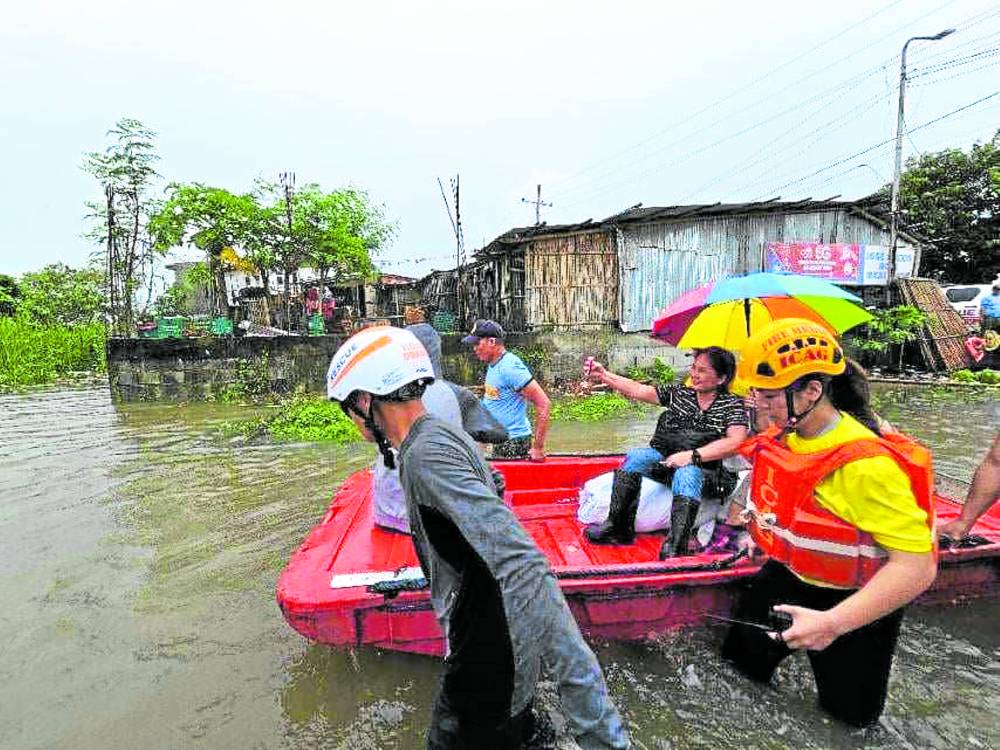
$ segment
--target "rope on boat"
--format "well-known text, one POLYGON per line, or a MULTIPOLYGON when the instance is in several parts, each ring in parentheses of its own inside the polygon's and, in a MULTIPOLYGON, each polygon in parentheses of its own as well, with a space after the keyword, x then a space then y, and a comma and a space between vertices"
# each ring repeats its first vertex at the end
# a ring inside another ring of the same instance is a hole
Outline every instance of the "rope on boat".
POLYGON ((703 572, 709 572, 727 569, 748 554, 748 550, 743 549, 724 558, 707 562, 695 563, 683 565, 674 565, 664 562, 614 568, 610 569, 602 568, 587 568, 556 571, 555 575, 557 579, 576 579, 592 577, 603 578, 627 575, 660 575, 670 573, 703 572))
MULTIPOLYGON (((554 572, 556 578, 567 580, 586 578, 604 578, 628 575, 659 575, 671 573, 706 572, 720 571, 730 567, 749 553, 745 548, 722 559, 684 565, 672 565, 662 562, 612 568, 600 568, 594 567, 571 569, 554 572)), ((429 586, 428 580, 423 577, 413 579, 397 579, 376 582, 365 587, 368 592, 382 595, 388 599, 394 598, 401 592, 422 590, 429 586)))

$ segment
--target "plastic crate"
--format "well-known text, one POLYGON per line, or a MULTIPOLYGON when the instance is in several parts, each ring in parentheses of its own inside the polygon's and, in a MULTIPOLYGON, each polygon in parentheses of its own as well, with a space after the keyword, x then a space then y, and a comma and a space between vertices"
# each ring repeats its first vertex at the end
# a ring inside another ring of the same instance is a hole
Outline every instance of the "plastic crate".
POLYGON ((183 336, 185 318, 182 316, 166 316, 156 319, 156 329, 155 338, 175 338, 183 336))
POLYGON ((232 334, 234 329, 233 322, 230 318, 222 317, 218 317, 211 320, 210 327, 209 329, 212 334, 218 336, 228 335, 232 334))
POLYGON ((308 319, 307 327, 309 335, 323 335, 326 333, 325 320, 321 314, 313 314, 308 319))
POLYGON ((441 333, 448 333, 456 330, 456 317, 453 313, 446 311, 440 311, 435 313, 432 319, 431 324, 434 329, 441 333))

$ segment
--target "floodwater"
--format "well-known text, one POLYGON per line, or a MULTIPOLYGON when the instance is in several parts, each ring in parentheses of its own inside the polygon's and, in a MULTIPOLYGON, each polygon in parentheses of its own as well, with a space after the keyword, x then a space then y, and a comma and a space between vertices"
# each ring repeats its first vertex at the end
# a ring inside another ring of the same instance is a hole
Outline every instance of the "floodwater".
MULTIPOLYGON (((0 749, 346 748, 420 748, 439 668, 431 658, 370 651, 343 653, 306 641, 286 626, 274 601, 275 582, 284 562, 324 511, 334 486, 372 459, 370 446, 295 445, 244 447, 220 437, 219 424, 243 415, 237 406, 111 405, 106 389, 85 388, 0 397, 0 749)), ((595 645, 616 701, 631 725, 637 748, 987 748, 1000 746, 1000 607, 995 600, 965 605, 911 608, 903 629, 885 716, 879 726, 863 732, 834 725, 818 710, 806 660, 790 658, 770 688, 749 684, 716 656, 722 632, 711 627, 648 643, 595 645)), ((881 390, 881 407, 887 418, 933 446, 942 472, 968 479, 998 422, 995 403, 965 395, 942 405, 921 389, 881 390)), ((652 413, 639 419, 597 425, 555 424, 549 449, 611 451, 645 443, 656 417, 652 413)))

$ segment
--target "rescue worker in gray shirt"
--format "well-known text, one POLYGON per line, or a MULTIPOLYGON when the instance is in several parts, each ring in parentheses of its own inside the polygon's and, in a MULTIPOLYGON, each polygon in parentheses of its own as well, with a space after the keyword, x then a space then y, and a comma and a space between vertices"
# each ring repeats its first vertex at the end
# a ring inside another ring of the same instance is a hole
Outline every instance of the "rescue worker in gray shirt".
POLYGON ((545 558, 510 509, 496 495, 490 469, 466 433, 428 414, 419 398, 435 376, 425 349, 409 331, 381 326, 357 333, 338 350, 329 366, 327 391, 378 446, 388 465, 396 463, 392 448, 396 448, 414 543, 424 573, 430 582, 432 606, 446 637, 448 651, 427 737, 427 748, 483 750, 519 748, 533 732, 531 707, 543 662, 551 669, 572 734, 581 748, 629 748, 630 738, 611 700, 598 661, 586 645, 545 558))

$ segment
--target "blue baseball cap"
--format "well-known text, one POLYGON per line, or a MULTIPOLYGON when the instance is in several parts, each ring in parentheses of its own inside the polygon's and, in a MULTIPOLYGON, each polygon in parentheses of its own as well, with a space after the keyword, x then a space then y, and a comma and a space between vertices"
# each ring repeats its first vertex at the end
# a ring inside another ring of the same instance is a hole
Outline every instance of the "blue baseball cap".
POLYGON ((505 335, 503 328, 497 323, 493 321, 480 319, 476 321, 470 334, 461 339, 463 344, 477 344, 482 338, 495 338, 503 341, 505 335))

